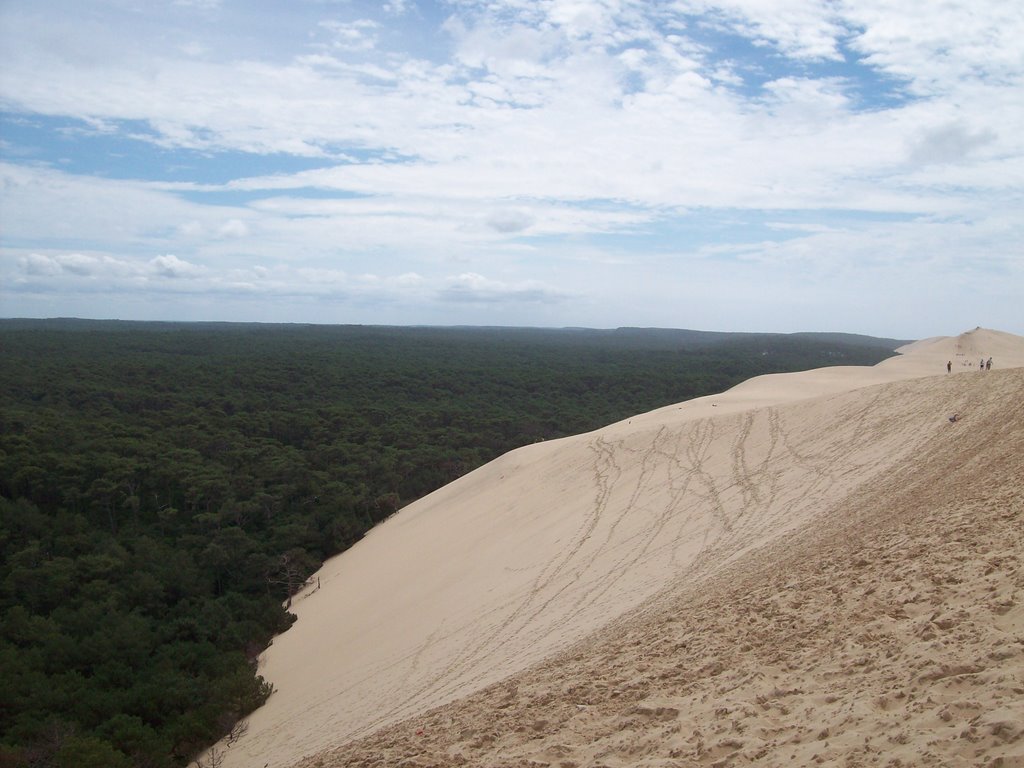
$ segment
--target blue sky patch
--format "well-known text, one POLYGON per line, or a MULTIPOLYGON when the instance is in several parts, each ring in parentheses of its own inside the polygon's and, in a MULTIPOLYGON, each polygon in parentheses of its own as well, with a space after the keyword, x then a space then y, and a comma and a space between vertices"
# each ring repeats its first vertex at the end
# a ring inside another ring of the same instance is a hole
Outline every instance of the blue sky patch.
POLYGON ((0 116, 0 135, 9 144, 4 154, 12 159, 46 164, 70 174, 94 176, 111 179, 220 184, 247 177, 295 173, 333 165, 334 161, 286 154, 262 154, 233 151, 202 151, 157 145, 158 138, 146 122, 125 120, 106 123, 101 130, 79 119, 2 112, 0 116))

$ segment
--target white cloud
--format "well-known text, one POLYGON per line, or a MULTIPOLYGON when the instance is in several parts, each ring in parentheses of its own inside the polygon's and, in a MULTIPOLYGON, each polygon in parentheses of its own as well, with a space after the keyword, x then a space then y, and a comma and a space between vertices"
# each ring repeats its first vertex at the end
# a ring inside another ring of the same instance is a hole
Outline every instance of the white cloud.
POLYGON ((109 268, 119 269, 123 264, 112 259, 97 259, 96 257, 77 253, 73 253, 55 259, 62 270, 79 275, 86 276, 94 274, 98 269, 109 268))
POLYGON ((154 257, 149 263, 159 276, 171 278, 185 278, 196 277, 205 273, 205 269, 196 265, 183 260, 171 254, 154 257))
POLYGON ((964 122, 955 122, 949 124, 937 126, 924 131, 917 137, 912 138, 910 142, 909 161, 916 165, 926 165, 964 161, 975 150, 994 142, 998 135, 991 129, 985 129, 974 133, 964 122))
POLYGON ((225 222, 218 230, 219 236, 227 238, 241 238, 246 237, 249 233, 249 226, 240 219, 234 218, 225 222))
POLYGON ((41 254, 33 253, 20 258, 20 264, 21 268, 27 275, 52 277, 61 273, 63 269, 59 262, 51 257, 41 254))
POLYGON ((921 95, 937 95, 986 82, 992 85, 1010 86, 1019 82, 1024 64, 1019 54, 1019 42, 1024 34, 1024 15, 1017 4, 990 0, 972 3, 930 3, 920 1, 895 4, 879 0, 849 0, 842 5, 842 12, 856 31, 851 44, 857 52, 867 57, 867 62, 888 74, 905 80, 914 92, 921 95))
POLYGON ((538 281, 527 281, 516 283, 510 283, 487 278, 477 273, 463 273, 449 278, 444 287, 439 290, 438 295, 441 301, 480 304, 511 303, 520 304, 555 303, 564 301, 567 297, 565 292, 557 290, 538 281))
POLYGON ((401 16, 407 13, 412 5, 411 0, 386 0, 382 4, 383 11, 388 14, 394 16, 401 16))
POLYGON ((816 59, 837 60, 842 57, 838 49, 839 40, 847 34, 847 29, 835 4, 814 0, 717 0, 709 2, 702 0, 676 0, 674 7, 688 14, 700 16, 702 24, 716 25, 763 44, 774 46, 786 55, 801 59, 816 59))
POLYGON ((32 253, 18 259, 19 268, 27 275, 35 277, 54 277, 63 276, 85 278, 124 277, 137 273, 137 268, 128 261, 104 254, 97 255, 74 252, 59 254, 48 254, 32 253))
POLYGON ((177 231, 182 238, 189 239, 193 239, 201 236, 204 232, 204 227, 201 222, 193 219, 188 221, 183 222, 177 225, 177 231))
POLYGON ((501 233, 508 234, 522 232, 528 229, 534 222, 534 218, 529 214, 521 210, 499 210, 491 214, 488 218, 487 222, 488 226, 501 233))
POLYGON ((376 44, 376 34, 379 24, 367 19, 362 19, 351 22, 342 22, 334 20, 327 20, 320 22, 320 27, 328 31, 331 37, 329 47, 344 51, 365 51, 373 49, 376 44))

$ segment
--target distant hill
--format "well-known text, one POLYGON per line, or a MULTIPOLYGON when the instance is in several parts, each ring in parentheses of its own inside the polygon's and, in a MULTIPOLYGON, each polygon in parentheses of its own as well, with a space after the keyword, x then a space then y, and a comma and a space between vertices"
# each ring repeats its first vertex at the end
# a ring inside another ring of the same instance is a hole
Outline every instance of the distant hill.
POLYGON ((795 338, 803 338, 814 341, 831 342, 861 346, 876 347, 891 350, 909 343, 914 340, 882 338, 856 334, 820 332, 799 332, 790 335, 795 338))
POLYGON ((138 321, 107 319, 102 320, 69 318, 0 318, 0 330, 120 331, 156 331, 183 330, 204 331, 217 330, 238 332, 310 329, 331 333, 374 330, 418 334, 446 334, 472 336, 491 336, 497 338, 603 343, 610 343, 651 348, 686 347, 690 348, 756 340, 803 339, 816 342, 836 343, 892 350, 911 341, 847 333, 807 332, 790 333, 726 332, 646 327, 622 327, 611 329, 576 327, 557 328, 490 326, 388 326, 384 325, 227 322, 197 321, 138 321))

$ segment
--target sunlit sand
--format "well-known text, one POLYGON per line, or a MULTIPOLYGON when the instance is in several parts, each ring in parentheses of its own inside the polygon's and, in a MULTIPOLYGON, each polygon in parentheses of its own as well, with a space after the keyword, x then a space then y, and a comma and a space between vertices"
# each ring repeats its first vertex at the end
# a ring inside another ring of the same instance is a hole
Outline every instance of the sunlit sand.
POLYGON ((923 340, 873 368, 843 367, 754 378, 724 393, 659 409, 589 433, 515 450, 400 511, 350 550, 326 563, 292 608, 300 620, 261 657, 260 671, 277 689, 234 744, 218 748, 224 766, 479 765, 621 766, 843 764, 987 765, 993 759, 1024 761, 1024 584, 1020 580, 1024 523, 1024 338, 980 328, 958 336, 923 340), (992 371, 977 369, 991 356, 992 371))

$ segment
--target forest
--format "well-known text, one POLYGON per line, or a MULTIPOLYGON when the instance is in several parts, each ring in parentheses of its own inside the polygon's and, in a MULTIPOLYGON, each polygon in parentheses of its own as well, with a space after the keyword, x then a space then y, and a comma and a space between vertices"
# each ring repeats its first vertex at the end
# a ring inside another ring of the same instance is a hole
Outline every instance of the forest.
POLYGON ((891 355, 901 341, 840 334, 732 334, 654 329, 525 329, 176 323, 58 320, 0 320, 0 744, 0 768, 169 768, 185 765, 203 748, 244 726, 244 717, 274 692, 256 670, 257 655, 294 621, 288 602, 324 560, 355 544, 370 528, 402 507, 517 446, 594 429, 667 404, 719 392, 754 375, 835 365, 871 365, 891 355))

